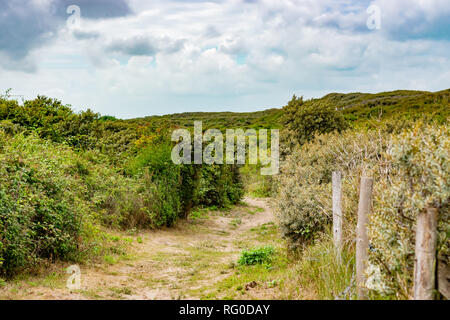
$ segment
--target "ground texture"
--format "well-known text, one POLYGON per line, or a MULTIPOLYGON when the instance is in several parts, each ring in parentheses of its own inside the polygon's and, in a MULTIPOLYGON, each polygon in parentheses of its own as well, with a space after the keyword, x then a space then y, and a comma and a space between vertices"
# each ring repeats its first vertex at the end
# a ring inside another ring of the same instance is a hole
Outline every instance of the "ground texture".
POLYGON ((0 287, 0 299, 251 299, 290 298, 283 295, 283 286, 279 278, 280 273, 284 273, 288 263, 283 258, 283 246, 276 227, 273 214, 267 199, 246 198, 243 203, 229 210, 197 210, 189 220, 181 221, 175 228, 144 232, 133 235, 126 254, 117 258, 94 264, 80 265, 81 273, 81 290, 70 291, 66 286, 67 276, 65 269, 69 265, 54 265, 46 274, 32 277, 28 276, 3 283, 0 287), (242 249, 268 245, 274 246, 278 253, 272 266, 238 266, 237 261, 242 249))

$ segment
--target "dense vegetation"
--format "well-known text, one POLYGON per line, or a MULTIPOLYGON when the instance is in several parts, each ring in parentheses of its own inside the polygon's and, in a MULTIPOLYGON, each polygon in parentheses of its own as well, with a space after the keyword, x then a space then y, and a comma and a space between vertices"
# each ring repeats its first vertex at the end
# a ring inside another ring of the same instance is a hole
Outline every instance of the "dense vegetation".
POLYGON ((266 246, 262 247, 243 250, 237 264, 245 265, 266 264, 268 267, 272 261, 272 256, 275 250, 272 246, 266 246))
MULTIPOLYGON (((328 234, 332 223, 331 196, 331 172, 337 170, 343 172, 343 209, 345 229, 346 254, 354 252, 355 231, 359 189, 360 176, 372 176, 375 182, 373 208, 369 228, 371 249, 369 253, 370 261, 368 281, 366 285, 371 291, 371 297, 392 298, 408 298, 412 296, 412 277, 414 266, 414 245, 415 221, 418 213, 430 205, 439 209, 439 237, 438 254, 449 263, 450 197, 450 166, 448 161, 450 154, 450 135, 448 123, 450 114, 450 90, 433 93, 399 91, 372 95, 365 94, 327 95, 322 99, 303 102, 295 97, 285 108, 285 157, 277 184, 277 210, 282 233, 290 245, 291 250, 302 252, 322 241, 324 234, 328 234), (298 120, 306 115, 310 120, 306 125, 298 120), (313 105, 320 110, 315 113, 310 111, 313 105), (343 125, 341 114, 348 123, 343 125)), ((352 272, 345 271, 341 274, 347 279, 332 279, 349 284, 352 272)), ((329 247, 328 254, 333 255, 333 251, 329 247)))
POLYGON ((39 97, 21 104, 5 95, 0 100, 0 274, 9 276, 21 271, 30 270, 39 265, 42 260, 83 260, 109 250, 107 228, 119 229, 152 228, 174 225, 178 219, 187 217, 193 207, 201 205, 223 207, 239 202, 243 193, 239 172, 235 166, 174 165, 170 157, 172 143, 170 139, 171 123, 160 123, 156 129, 150 123, 139 121, 125 121, 99 115, 89 110, 77 114, 53 98, 39 97))
POLYGON ((282 113, 280 109, 268 109, 268 110, 253 112, 244 112, 240 113, 236 112, 191 112, 174 114, 162 116, 152 116, 143 118, 128 120, 129 121, 141 121, 152 124, 157 127, 163 123, 169 123, 172 125, 183 127, 192 127, 195 120, 196 121, 202 121, 205 128, 215 128, 221 130, 228 128, 252 128, 256 129, 261 128, 279 128, 281 124, 280 120, 282 113))
MULTIPOLYGON (((283 108, 250 113, 188 113, 123 120, 97 114, 89 110, 78 113, 56 100, 41 96, 20 104, 6 95, 0 98, 0 268, 0 276, 9 276, 32 269, 43 261, 65 260, 82 261, 117 249, 108 233, 112 229, 156 228, 173 225, 181 218, 186 218, 195 206, 225 207, 241 200, 244 190, 258 196, 274 196, 281 234, 288 241, 290 253, 301 253, 298 273, 304 277, 297 280, 306 286, 314 282, 320 298, 352 297, 352 276, 354 269, 354 245, 359 179, 361 175, 371 175, 375 180, 373 211, 369 226, 371 249, 368 287, 372 298, 407 298, 411 296, 412 284, 414 232, 416 214, 430 204, 440 209, 438 254, 449 262, 449 198, 449 149, 450 89, 438 92, 398 91, 374 94, 356 93, 342 94, 332 93, 320 99, 305 100, 296 96, 283 108), (175 127, 193 128, 193 121, 203 120, 203 129, 250 128, 281 128, 281 171, 279 177, 259 176, 259 166, 211 165, 174 165, 170 159, 171 147, 170 134, 175 127), (341 264, 335 255, 330 238, 331 212, 331 172, 338 169, 343 172, 344 238, 346 243, 341 264)), ((269 264, 273 251, 269 246, 244 251, 240 260, 242 265, 269 264)))

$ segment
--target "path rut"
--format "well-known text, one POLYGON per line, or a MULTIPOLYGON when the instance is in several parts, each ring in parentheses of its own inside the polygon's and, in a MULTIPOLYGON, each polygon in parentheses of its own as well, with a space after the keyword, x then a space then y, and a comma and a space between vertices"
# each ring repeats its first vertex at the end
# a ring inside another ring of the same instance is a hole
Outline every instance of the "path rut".
POLYGON ((67 276, 62 272, 52 280, 42 276, 16 281, 0 288, 0 299, 151 299, 201 299, 201 288, 211 286, 229 276, 230 265, 236 262, 242 248, 264 244, 260 240, 250 237, 251 230, 274 222, 274 218, 268 199, 244 198, 245 205, 239 205, 228 211, 220 211, 208 212, 205 217, 180 221, 176 227, 140 233, 135 239, 139 237, 143 241, 134 241, 129 249, 131 254, 115 263, 111 264, 104 263, 88 266, 81 266, 81 290, 72 292, 66 288, 65 283, 67 276))

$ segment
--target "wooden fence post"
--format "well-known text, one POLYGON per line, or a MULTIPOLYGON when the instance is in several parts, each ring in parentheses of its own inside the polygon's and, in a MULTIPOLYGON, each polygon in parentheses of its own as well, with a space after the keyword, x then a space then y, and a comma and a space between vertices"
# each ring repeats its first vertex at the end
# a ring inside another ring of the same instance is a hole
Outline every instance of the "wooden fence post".
POLYGON ((370 177, 361 177, 360 190, 358 209, 356 252, 356 275, 357 295, 358 299, 367 299, 367 291, 365 287, 366 277, 365 271, 366 271, 368 256, 368 246, 369 244, 367 230, 368 216, 371 210, 371 206, 373 183, 373 179, 370 177))
POLYGON ((343 221, 342 212, 342 204, 341 175, 341 171, 334 171, 332 174, 332 199, 333 221, 333 238, 337 256, 340 262, 341 257, 342 247, 342 219, 343 221))
POLYGON ((435 282, 436 258, 437 227, 438 219, 438 209, 434 208, 427 208, 426 210, 418 214, 416 232, 415 257, 414 284, 414 300, 433 300, 434 296, 435 282))

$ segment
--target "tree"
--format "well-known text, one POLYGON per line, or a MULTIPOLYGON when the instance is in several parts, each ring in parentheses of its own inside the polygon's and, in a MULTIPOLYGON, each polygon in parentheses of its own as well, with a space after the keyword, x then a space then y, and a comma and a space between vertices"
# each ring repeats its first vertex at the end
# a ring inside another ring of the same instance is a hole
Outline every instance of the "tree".
POLYGON ((308 141, 312 140, 316 134, 321 134, 336 131, 340 132, 346 128, 347 124, 341 112, 337 111, 335 107, 321 100, 315 99, 304 102, 302 97, 298 98, 294 95, 293 97, 283 109, 284 112, 282 121, 285 129, 294 141, 301 145, 308 141))

